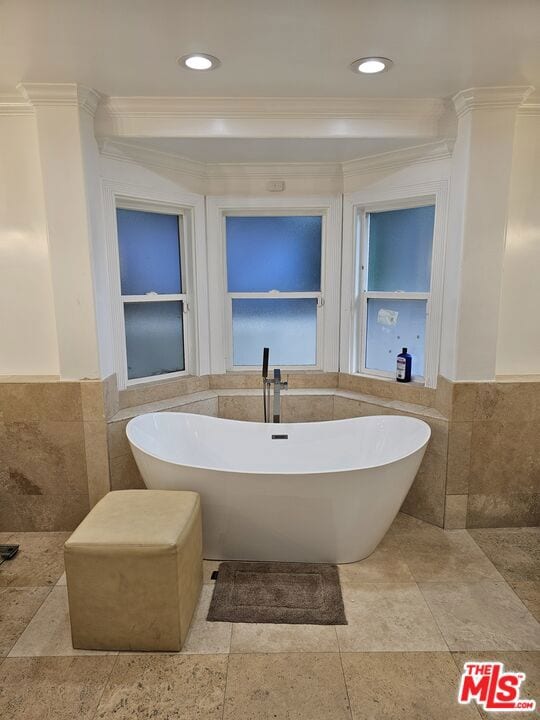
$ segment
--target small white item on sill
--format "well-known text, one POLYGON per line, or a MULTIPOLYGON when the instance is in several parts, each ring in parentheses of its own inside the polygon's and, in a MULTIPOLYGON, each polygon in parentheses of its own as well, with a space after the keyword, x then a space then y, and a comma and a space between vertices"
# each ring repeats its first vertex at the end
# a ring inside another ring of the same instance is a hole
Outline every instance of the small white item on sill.
POLYGON ((377 323, 386 326, 393 327, 397 325, 398 313, 399 312, 383 308, 378 311, 377 318, 377 323))

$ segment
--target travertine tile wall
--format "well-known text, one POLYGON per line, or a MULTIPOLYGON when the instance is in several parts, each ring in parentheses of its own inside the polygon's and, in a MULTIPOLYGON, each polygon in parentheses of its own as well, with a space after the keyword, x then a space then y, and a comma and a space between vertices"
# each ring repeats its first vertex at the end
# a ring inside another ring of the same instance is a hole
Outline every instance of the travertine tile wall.
POLYGON ((90 507, 94 506, 110 489, 109 472, 107 426, 107 418, 114 414, 118 409, 118 394, 115 374, 103 381, 91 381, 81 382, 81 392, 85 445, 85 452, 89 500, 90 507))
POLYGON ((409 383, 400 383, 390 380, 353 375, 345 373, 338 373, 338 387, 345 390, 349 390, 360 393, 389 400, 398 401, 415 404, 427 407, 435 406, 437 393, 435 389, 428 388, 418 383, 413 382, 409 383))
MULTIPOLYGON (((527 526, 540 524, 540 381, 477 383, 453 383, 440 376, 436 391, 409 384, 405 386, 340 374, 339 385, 356 391, 371 393, 380 397, 407 399, 409 403, 430 406, 440 414, 440 419, 430 418, 428 410, 409 406, 405 414, 417 415, 429 423, 432 429, 432 438, 416 480, 403 506, 404 511, 431 522, 450 528, 506 526, 527 526)), ((376 414, 387 411, 365 403, 359 414, 376 414)), ((340 400, 335 398, 336 417, 344 411, 339 406, 340 400)), ((393 412, 399 409, 399 403, 393 403, 393 412)))
POLYGON ((123 409, 193 393, 204 391, 209 389, 209 376, 191 376, 162 381, 157 383, 142 383, 121 391, 118 395, 118 401, 119 409, 123 409))
MULTIPOLYGON (((281 404, 282 422, 305 422, 333 420, 333 403, 334 399, 332 394, 320 395, 288 395, 284 392, 281 404)), ((219 417, 229 419, 262 422, 264 415, 262 395, 219 395, 219 417)), ((272 414, 272 406, 268 412, 272 414)))
POLYGON ((450 413, 450 436, 448 456, 447 493, 450 512, 463 514, 466 505, 466 527, 475 527, 540 525, 540 382, 498 382, 491 383, 458 383, 453 386, 453 395, 450 413))
POLYGON ((118 394, 115 375, 102 381, 61 382, 56 379, 12 378, 0 382, 0 530, 70 530, 76 527, 94 503, 109 491, 109 468, 107 448, 107 417, 118 411, 118 394))
MULTIPOLYGON (((338 373, 327 373, 318 371, 302 372, 284 373, 282 380, 287 380, 291 388, 299 389, 310 388, 333 388, 337 387, 338 381, 338 373)), ((218 390, 221 389, 260 389, 262 382, 260 372, 242 373, 235 373, 237 372, 209 376, 210 388, 218 390)))
POLYGON ((88 481, 85 448, 85 425, 80 382, 27 382, 0 382, 0 530, 67 530, 76 526, 89 510, 88 481))
MULTIPOLYGON (((432 438, 419 472, 402 509, 412 515, 447 528, 534 525, 540 523, 540 382, 452 383, 440 377, 436 391, 415 384, 405 385, 340 373, 290 373, 290 386, 296 390, 317 388, 321 391, 305 395, 283 394, 283 420, 297 422, 386 413, 414 415, 427 421, 432 429, 432 438)), ((118 393, 114 376, 104 381, 63 382, 23 379, 0 382, 0 530, 72 530, 91 506, 110 489, 143 486, 124 434, 128 419, 138 413, 164 409, 241 419, 261 420, 262 405, 260 396, 248 394, 262 385, 259 374, 248 373, 191 378, 138 386, 118 393)))

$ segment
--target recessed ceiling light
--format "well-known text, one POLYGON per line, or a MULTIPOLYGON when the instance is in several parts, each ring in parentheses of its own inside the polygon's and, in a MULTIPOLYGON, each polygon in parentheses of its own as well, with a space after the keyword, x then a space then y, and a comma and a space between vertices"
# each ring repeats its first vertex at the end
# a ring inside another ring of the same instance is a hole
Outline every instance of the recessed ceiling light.
POLYGON ((382 57, 364 57, 366 58, 361 58, 352 62, 350 66, 351 70, 357 73, 368 74, 377 74, 389 70, 393 63, 390 59, 382 57))
POLYGON ((205 53, 192 53, 178 58, 177 61, 179 65, 185 69, 200 71, 206 71, 213 70, 220 66, 221 64, 220 60, 216 57, 205 53))

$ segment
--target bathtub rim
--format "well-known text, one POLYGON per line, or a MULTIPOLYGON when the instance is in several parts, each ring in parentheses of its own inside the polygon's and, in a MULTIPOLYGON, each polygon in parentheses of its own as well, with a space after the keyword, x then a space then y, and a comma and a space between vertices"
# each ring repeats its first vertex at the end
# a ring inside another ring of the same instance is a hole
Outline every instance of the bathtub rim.
POLYGON ((131 438, 129 431, 131 423, 135 424, 139 419, 148 415, 166 415, 174 416, 181 415, 200 418, 201 414, 193 413, 163 412, 149 412, 133 417, 126 425, 125 432, 129 443, 139 451, 156 460, 176 466, 211 472, 229 473, 239 475, 285 475, 290 476, 327 475, 339 473, 347 473, 380 468, 399 462, 411 456, 426 447, 431 437, 432 431, 428 423, 418 418, 400 415, 373 415, 311 422, 295 423, 267 423, 220 418, 206 415, 202 416, 213 421, 249 425, 266 425, 277 428, 291 425, 295 426, 334 423, 342 423, 369 418, 397 418, 422 424, 427 430, 427 435, 424 442, 409 452, 396 458, 375 464, 335 469, 298 471, 284 471, 280 472, 263 470, 246 470, 223 468, 184 463, 166 459, 142 447, 131 438))

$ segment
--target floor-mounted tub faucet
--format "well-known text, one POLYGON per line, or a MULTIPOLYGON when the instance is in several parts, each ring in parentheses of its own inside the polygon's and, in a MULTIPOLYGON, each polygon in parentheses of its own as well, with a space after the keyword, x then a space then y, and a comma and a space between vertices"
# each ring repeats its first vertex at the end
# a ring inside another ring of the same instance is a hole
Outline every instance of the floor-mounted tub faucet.
POLYGON ((278 368, 274 369, 274 374, 273 379, 268 379, 269 348, 263 348, 263 355, 262 371, 263 383, 263 394, 264 416, 264 422, 270 422, 270 405, 271 389, 273 386, 273 405, 272 422, 277 423, 281 422, 281 390, 288 389, 288 381, 281 381, 281 370, 278 368))

